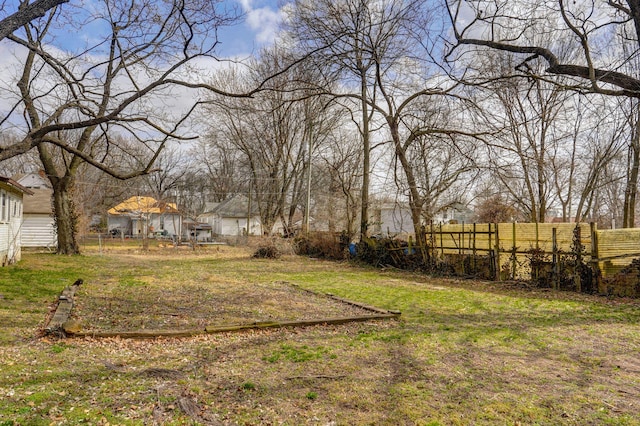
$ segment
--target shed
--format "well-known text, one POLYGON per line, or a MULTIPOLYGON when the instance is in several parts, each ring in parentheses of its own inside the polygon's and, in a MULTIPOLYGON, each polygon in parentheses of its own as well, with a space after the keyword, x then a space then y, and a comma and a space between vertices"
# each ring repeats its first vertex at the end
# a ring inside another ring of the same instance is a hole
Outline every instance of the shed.
POLYGON ((247 223, 249 223, 249 235, 262 235, 262 225, 258 209, 255 203, 251 206, 251 211, 249 211, 249 198, 243 195, 238 194, 212 207, 212 209, 198 216, 197 221, 204 223, 208 223, 212 228, 213 235, 232 236, 247 235, 247 223))
POLYGON ((24 199, 24 212, 21 241, 23 247, 57 247, 57 235, 52 207, 52 197, 53 191, 48 188, 40 188, 38 189, 31 189, 33 195, 27 195, 24 199))
POLYGON ((4 266, 17 262, 21 259, 21 230, 23 215, 23 198, 25 194, 33 194, 30 190, 24 187, 14 180, 7 177, 0 176, 0 263, 4 266))
POLYGON ((32 173, 16 176, 15 180, 23 186, 29 189, 33 193, 24 197, 24 207, 21 237, 22 247, 45 247, 49 248, 57 246, 57 234, 52 202, 53 192, 48 181, 42 173, 32 173))
POLYGON ((199 222, 191 219, 185 219, 183 222, 183 227, 184 233, 183 238, 186 240, 194 240, 198 242, 204 242, 211 241, 212 237, 211 233, 212 229, 210 224, 206 223, 199 222))

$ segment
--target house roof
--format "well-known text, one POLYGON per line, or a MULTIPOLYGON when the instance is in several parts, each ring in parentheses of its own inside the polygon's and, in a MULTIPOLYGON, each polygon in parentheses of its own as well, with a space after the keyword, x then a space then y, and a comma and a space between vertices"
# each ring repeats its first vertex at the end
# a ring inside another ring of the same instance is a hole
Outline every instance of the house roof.
POLYGON ((205 202, 205 207, 204 212, 206 213, 211 212, 221 203, 217 202, 205 202))
POLYGON ((51 188, 51 184, 43 170, 38 171, 40 172, 36 172, 14 175, 13 179, 25 187, 30 189, 47 187, 45 188, 51 188))
MULTIPOLYGON (((246 196, 238 194, 217 205, 211 212, 214 213, 221 217, 240 218, 247 217, 249 200, 246 196)), ((258 214, 257 203, 253 203, 251 207, 251 215, 254 216, 258 214)))
POLYGON ((16 192, 28 194, 32 194, 31 190, 23 186, 14 180, 8 177, 0 176, 0 182, 2 182, 6 184, 11 189, 16 192))
POLYGON ((191 219, 186 219, 183 221, 183 225, 186 229, 193 230, 211 230, 212 228, 210 224, 196 221, 191 219))
POLYGON ((108 210, 108 214, 113 215, 151 214, 160 214, 165 213, 180 214, 175 203, 169 203, 158 201, 152 197, 140 196, 133 196, 108 210))
POLYGON ((32 195, 25 196, 23 200, 23 210, 24 214, 53 214, 52 200, 53 190, 48 188, 31 189, 32 195))

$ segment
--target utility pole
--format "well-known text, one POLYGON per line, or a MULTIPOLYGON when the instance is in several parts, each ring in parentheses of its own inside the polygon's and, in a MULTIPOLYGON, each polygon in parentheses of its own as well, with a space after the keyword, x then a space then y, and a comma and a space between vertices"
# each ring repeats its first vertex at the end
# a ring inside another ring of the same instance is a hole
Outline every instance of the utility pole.
POLYGON ((247 238, 249 237, 250 233, 250 227, 251 219, 252 213, 251 215, 252 202, 251 195, 252 189, 253 177, 250 177, 249 187, 248 198, 247 220, 247 226, 246 230, 247 234, 247 238))
POLYGON ((310 234, 309 233, 310 227, 310 213, 311 191, 311 164, 312 156, 313 138, 312 123, 309 119, 308 130, 308 146, 307 181, 306 207, 305 208, 304 221, 303 230, 306 235, 310 234))

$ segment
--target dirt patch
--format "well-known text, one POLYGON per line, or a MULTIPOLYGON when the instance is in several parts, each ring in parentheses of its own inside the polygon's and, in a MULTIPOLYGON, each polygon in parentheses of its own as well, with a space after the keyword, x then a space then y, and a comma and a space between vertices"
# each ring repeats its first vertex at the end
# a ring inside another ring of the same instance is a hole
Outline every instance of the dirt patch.
POLYGON ((327 296, 306 291, 286 281, 278 281, 268 284, 257 284, 239 280, 232 282, 218 279, 215 275, 200 276, 197 283, 185 276, 185 282, 169 284, 155 280, 151 277, 140 277, 127 285, 108 283, 85 286, 78 296, 74 316, 83 322, 83 332, 112 332, 116 331, 202 329, 206 327, 279 321, 308 320, 327 318, 359 317, 373 314, 370 310, 339 301, 327 296))

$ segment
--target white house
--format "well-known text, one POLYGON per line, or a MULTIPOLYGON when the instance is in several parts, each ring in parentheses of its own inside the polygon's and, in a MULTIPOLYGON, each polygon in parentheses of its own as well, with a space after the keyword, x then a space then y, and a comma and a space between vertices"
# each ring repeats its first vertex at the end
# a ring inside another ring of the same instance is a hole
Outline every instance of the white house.
POLYGON ((474 212, 462 203, 452 203, 452 204, 442 209, 435 214, 432 220, 434 224, 459 223, 473 223, 475 215, 474 212))
POLYGON ((257 206, 254 203, 251 207, 251 212, 249 212, 249 202, 248 198, 242 195, 236 195, 218 204, 212 205, 210 210, 198 216, 197 221, 211 225, 213 235, 230 236, 247 235, 247 223, 249 223, 248 235, 262 235, 262 226, 257 206))
POLYGON ((48 180, 40 173, 30 173, 24 175, 16 176, 15 180, 23 186, 29 189, 33 193, 24 197, 24 204, 23 221, 21 235, 21 241, 22 247, 57 247, 57 235, 52 204, 53 191, 48 180))
POLYGON ((23 210, 23 198, 24 194, 31 194, 31 191, 10 178, 0 176, 0 263, 4 266, 14 263, 20 260, 21 256, 21 230, 23 210))
POLYGON ((172 237, 182 235, 182 216, 178 210, 175 203, 169 203, 158 201, 151 197, 139 196, 134 196, 108 210, 107 224, 109 232, 113 234, 121 234, 135 237, 150 236, 161 236, 172 237))
POLYGON ((395 202, 390 202, 386 203, 382 203, 378 208, 374 209, 373 216, 372 231, 381 235, 388 236, 395 236, 401 234, 414 234, 414 228, 411 216, 411 212, 407 204, 395 202))
POLYGON ((190 219, 185 219, 183 222, 183 239, 188 241, 192 241, 201 242, 211 241, 212 237, 211 232, 212 229, 210 224, 206 223, 201 223, 197 221, 190 219))

